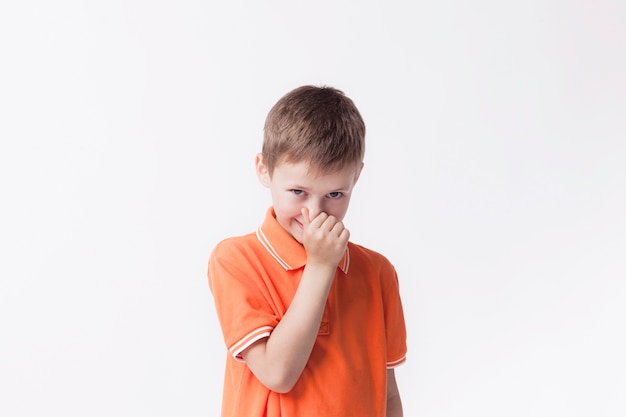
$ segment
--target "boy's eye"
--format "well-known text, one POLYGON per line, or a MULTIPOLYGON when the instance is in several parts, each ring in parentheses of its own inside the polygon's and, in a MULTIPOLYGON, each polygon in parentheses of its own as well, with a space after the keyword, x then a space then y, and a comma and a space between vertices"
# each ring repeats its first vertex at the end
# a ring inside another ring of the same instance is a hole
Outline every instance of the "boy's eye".
POLYGON ((343 194, 340 192, 332 192, 328 194, 328 196, 329 198, 334 199, 341 197, 343 194))
POLYGON ((291 190, 294 195, 299 196, 304 194, 303 190, 296 189, 292 189, 294 190, 291 190))

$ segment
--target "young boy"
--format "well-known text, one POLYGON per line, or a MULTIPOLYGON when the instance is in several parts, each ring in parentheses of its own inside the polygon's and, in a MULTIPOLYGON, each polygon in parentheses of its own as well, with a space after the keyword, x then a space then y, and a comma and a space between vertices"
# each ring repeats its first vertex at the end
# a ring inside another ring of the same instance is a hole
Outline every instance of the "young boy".
POLYGON ((209 259, 208 278, 226 345, 228 349, 222 404, 222 417, 302 417, 363 417, 402 416, 402 407, 393 369, 406 360, 406 332, 396 272, 388 260, 380 254, 349 241, 349 232, 342 222, 347 211, 351 195, 363 166, 365 125, 354 103, 339 90, 329 87, 302 86, 288 93, 275 104, 266 118, 262 153, 256 156, 256 171, 261 184, 270 189, 273 204, 267 211, 265 220, 255 233, 223 240, 214 249, 209 259))

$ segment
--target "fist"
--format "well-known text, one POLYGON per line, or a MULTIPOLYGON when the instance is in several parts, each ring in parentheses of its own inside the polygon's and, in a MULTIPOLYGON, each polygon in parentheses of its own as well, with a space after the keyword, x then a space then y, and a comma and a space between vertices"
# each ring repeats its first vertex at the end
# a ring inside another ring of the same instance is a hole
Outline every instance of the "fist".
POLYGON ((307 254, 307 263, 317 263, 329 265, 336 267, 343 256, 346 249, 350 234, 341 221, 334 217, 323 212, 314 218, 310 219, 308 209, 302 208, 303 226, 303 244, 307 254))

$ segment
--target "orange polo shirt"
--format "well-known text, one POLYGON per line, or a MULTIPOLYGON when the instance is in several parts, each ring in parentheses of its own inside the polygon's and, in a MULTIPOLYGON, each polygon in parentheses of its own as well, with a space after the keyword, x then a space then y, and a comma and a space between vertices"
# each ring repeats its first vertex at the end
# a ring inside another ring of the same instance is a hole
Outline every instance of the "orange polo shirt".
POLYGON ((318 335, 310 357, 298 381, 290 392, 282 394, 271 391, 255 377, 239 354, 257 340, 269 336, 286 312, 298 286, 306 261, 306 253, 303 247, 279 225, 270 206, 262 226, 254 233, 224 240, 215 247, 209 259, 208 279, 228 352, 226 365, 222 404, 222 417, 326 417, 331 416, 380 417, 386 414, 386 371, 404 362, 406 354, 406 331, 396 272, 390 262, 381 254, 350 242, 340 263, 330 290, 318 335))

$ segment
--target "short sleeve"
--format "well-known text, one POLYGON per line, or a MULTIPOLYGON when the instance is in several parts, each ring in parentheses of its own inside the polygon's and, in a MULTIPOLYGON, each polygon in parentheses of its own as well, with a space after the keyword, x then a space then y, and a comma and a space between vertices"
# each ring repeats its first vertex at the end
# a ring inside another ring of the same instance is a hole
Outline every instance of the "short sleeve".
POLYGON ((211 254, 208 266, 208 276, 209 286, 214 298, 214 303, 226 346, 235 359, 241 361, 241 352, 260 339, 268 337, 278 322, 278 318, 271 308, 263 291, 260 280, 241 250, 238 246, 227 240, 217 245, 211 254))
POLYGON ((384 269, 383 283, 382 283, 385 320, 385 325, 387 348, 387 368, 393 368, 405 362, 407 350, 406 337, 406 327, 402 303, 400 295, 398 276, 394 267, 389 263, 384 269))

